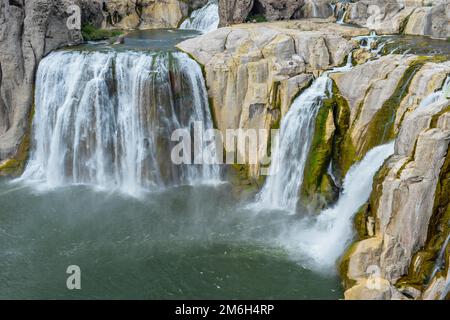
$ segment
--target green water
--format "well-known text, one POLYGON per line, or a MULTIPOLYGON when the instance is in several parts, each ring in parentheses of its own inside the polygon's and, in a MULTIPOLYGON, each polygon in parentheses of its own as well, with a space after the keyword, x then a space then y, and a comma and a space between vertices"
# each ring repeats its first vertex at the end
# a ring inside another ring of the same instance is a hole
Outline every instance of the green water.
POLYGON ((222 299, 342 299, 341 281, 335 276, 325 276, 305 269, 281 248, 272 246, 270 241, 278 226, 294 218, 279 214, 258 216, 245 210, 233 199, 228 185, 172 188, 161 192, 145 194, 139 199, 93 190, 87 187, 77 186, 50 191, 37 191, 33 188, 4 180, 0 182, 0 299, 222 299), (78 265, 81 269, 81 290, 70 291, 66 287, 66 270, 69 265, 78 265))

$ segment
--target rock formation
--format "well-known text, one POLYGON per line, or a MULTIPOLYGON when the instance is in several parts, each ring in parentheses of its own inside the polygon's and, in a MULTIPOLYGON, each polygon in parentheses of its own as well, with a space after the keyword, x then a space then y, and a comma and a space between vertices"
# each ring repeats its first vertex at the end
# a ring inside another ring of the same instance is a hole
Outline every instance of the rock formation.
MULTIPOLYGON (((23 140, 26 145, 26 140, 22 139, 29 128, 29 118, 33 101, 33 92, 35 73, 38 63, 43 56, 55 49, 68 44, 75 44, 82 41, 80 30, 69 30, 66 22, 71 13, 67 12, 70 5, 79 2, 69 1, 39 0, 23 1, 19 0, 15 1, 1 0, 0 5, 0 128, 0 160, 14 155, 18 151, 20 142, 23 140)), ((27 146, 23 145, 21 151, 26 152, 27 146)), ((17 155, 21 158, 25 155, 17 155)))
MULTIPOLYGON (((355 29, 339 26, 336 30, 332 25, 325 23, 316 23, 305 20, 300 22, 284 22, 261 24, 244 24, 226 28, 180 43, 179 48, 192 56, 205 67, 207 83, 217 126, 220 130, 245 128, 275 128, 280 119, 287 111, 294 97, 311 81, 312 75, 343 63, 355 45, 346 38, 356 32, 365 33, 365 29, 355 29)), ((258 165, 250 169, 250 176, 258 177, 258 165)), ((262 142, 261 147, 267 146, 267 142, 262 142)))

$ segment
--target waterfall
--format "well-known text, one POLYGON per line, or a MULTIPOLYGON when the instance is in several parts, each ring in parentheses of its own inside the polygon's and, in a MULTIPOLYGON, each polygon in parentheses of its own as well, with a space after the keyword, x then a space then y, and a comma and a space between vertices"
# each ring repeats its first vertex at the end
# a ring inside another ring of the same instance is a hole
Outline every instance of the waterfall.
POLYGON ((340 24, 345 24, 345 19, 348 13, 345 9, 346 8, 343 8, 341 13, 341 11, 338 12, 338 18, 337 23, 340 24))
MULTIPOLYGON (((33 124, 34 143, 29 162, 21 180, 45 182, 50 188, 68 184, 88 184, 110 189, 117 188, 132 194, 144 189, 169 185, 186 184, 219 179, 219 168, 214 165, 174 165, 171 161, 171 151, 176 142, 169 141, 173 130, 184 128, 191 130, 195 122, 202 122, 206 130, 212 126, 205 85, 200 67, 184 53, 110 52, 96 52, 59 51, 51 54, 40 62, 37 74, 35 101, 35 118, 33 124)), ((204 148, 214 153, 213 148, 204 148)))
POLYGON ((440 251, 436 260, 436 262, 431 275, 430 277, 430 281, 434 278, 437 273, 441 270, 444 264, 445 260, 445 255, 448 244, 449 246, 450 240, 450 234, 449 234, 446 239, 440 251))
POLYGON ((353 229, 353 216, 359 209, 369 198, 372 188, 373 178, 386 159, 394 153, 394 141, 388 144, 376 147, 367 153, 362 161, 352 166, 344 179, 343 192, 335 206, 321 212, 319 216, 314 218, 307 217, 302 219, 299 223, 293 225, 287 228, 280 237, 280 241, 281 245, 287 248, 296 255, 298 254, 305 260, 305 264, 312 269, 328 271, 334 269, 336 261, 342 254, 347 246, 352 242, 354 234, 353 229))
POLYGON ((262 190, 257 197, 257 206, 264 208, 285 209, 292 212, 295 211, 299 192, 303 179, 303 175, 314 129, 314 124, 317 113, 321 106, 324 98, 331 94, 331 81, 325 74, 320 77, 294 101, 290 109, 281 122, 278 150, 273 158, 270 170, 265 184, 262 190))
POLYGON ((347 56, 347 62, 345 66, 336 68, 324 73, 314 81, 312 85, 307 89, 298 97, 294 101, 291 107, 281 122, 280 133, 279 137, 280 145, 276 150, 265 185, 256 198, 256 203, 250 207, 258 209, 281 209, 294 212, 296 208, 299 191, 303 181, 304 172, 314 130, 315 121, 317 113, 323 103, 323 99, 328 97, 332 94, 331 81, 328 76, 331 72, 341 72, 350 70, 352 67, 352 52, 347 56))
POLYGON ((366 36, 359 36, 352 38, 357 41, 358 41, 361 48, 369 51, 377 56, 379 56, 381 51, 385 46, 386 45, 386 41, 379 43, 380 38, 381 37, 377 35, 375 31, 371 31, 370 35, 366 36))
POLYGON ((203 7, 199 9, 192 12, 191 16, 182 23, 180 27, 182 29, 192 29, 200 31, 204 33, 210 32, 216 30, 219 25, 219 11, 218 0, 209 0, 207 4, 203 7))
POLYGON ((441 90, 434 92, 423 99, 420 104, 416 110, 417 111, 421 110, 434 103, 440 100, 446 99, 450 99, 450 76, 449 74, 444 82, 443 86, 442 86, 441 90))

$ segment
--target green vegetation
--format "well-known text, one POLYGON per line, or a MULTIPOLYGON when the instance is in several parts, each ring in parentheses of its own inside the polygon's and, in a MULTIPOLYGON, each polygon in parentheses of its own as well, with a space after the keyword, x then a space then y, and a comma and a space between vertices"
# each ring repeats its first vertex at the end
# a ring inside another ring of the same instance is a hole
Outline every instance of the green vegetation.
POLYGON ((123 32, 119 30, 112 30, 100 29, 93 26, 89 24, 85 24, 87 25, 82 26, 82 35, 84 40, 87 41, 94 41, 105 40, 110 38, 119 36, 123 34, 123 32))
POLYGON ((0 164, 0 176, 9 176, 16 177, 22 174, 25 167, 26 161, 28 160, 31 143, 31 130, 32 122, 34 114, 34 105, 29 112, 28 124, 25 132, 18 147, 15 155, 11 158, 7 160, 0 164))
POLYGON ((268 21, 264 15, 260 14, 254 14, 256 15, 251 15, 246 18, 246 22, 254 22, 259 23, 266 22, 268 21))
POLYGON ((306 204, 314 210, 318 209, 322 209, 337 199, 338 195, 338 190, 330 176, 326 173, 331 159, 333 139, 334 135, 334 124, 333 111, 335 108, 335 100, 331 98, 324 100, 323 105, 319 110, 316 118, 314 134, 308 158, 306 163, 304 177, 300 197, 301 201, 306 204))
POLYGON ((348 103, 345 98, 341 95, 335 82, 333 80, 333 98, 335 103, 333 112, 334 116, 334 121, 336 128, 334 136, 332 158, 333 156, 333 164, 335 164, 334 170, 337 175, 342 178, 346 173, 353 163, 355 149, 351 141, 351 139, 347 134, 350 127, 350 109, 348 103))

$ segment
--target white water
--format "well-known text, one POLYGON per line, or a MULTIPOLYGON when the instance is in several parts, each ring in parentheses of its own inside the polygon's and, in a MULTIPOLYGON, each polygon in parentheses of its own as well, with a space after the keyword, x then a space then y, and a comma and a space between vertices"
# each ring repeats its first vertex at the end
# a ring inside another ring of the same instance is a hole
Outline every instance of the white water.
POLYGON ((213 31, 217 29, 219 25, 218 0, 209 0, 207 4, 203 7, 199 9, 192 12, 191 16, 182 23, 180 27, 182 29, 192 29, 200 31, 206 33, 213 31))
POLYGON ((308 268, 320 271, 329 272, 334 270, 336 261, 343 253, 348 245, 352 242, 354 234, 353 229, 353 216, 368 199, 372 190, 373 178, 386 159, 394 153, 394 142, 377 147, 368 152, 362 161, 352 166, 345 178, 343 186, 343 193, 334 207, 322 211, 317 218, 305 218, 299 223, 287 227, 285 231, 279 238, 279 243, 301 259, 308 268))
POLYGON ((316 117, 318 111, 322 105, 322 100, 331 94, 331 80, 325 75, 320 77, 294 101, 289 111, 281 122, 279 141, 280 141, 278 149, 273 157, 269 175, 263 188, 257 197, 257 203, 259 207, 264 208, 283 209, 294 212, 296 207, 298 197, 298 193, 303 180, 303 175, 314 129, 314 124, 316 117))
POLYGON ((72 184, 88 184, 107 189, 119 189, 133 195, 144 189, 176 184, 189 184, 199 182, 219 179, 219 170, 217 166, 172 165, 170 154, 173 143, 169 139, 174 129, 191 128, 196 121, 201 121, 206 129, 212 127, 204 81, 200 67, 185 54, 177 53, 151 54, 132 52, 61 52, 51 54, 41 62, 37 73, 35 118, 33 123, 34 145, 29 162, 21 179, 27 181, 38 181, 51 188, 72 184))
POLYGON ((293 213, 296 209, 299 191, 303 181, 304 172, 314 130, 315 121, 317 113, 323 103, 323 99, 331 96, 332 92, 332 83, 328 76, 331 72, 342 72, 352 69, 351 52, 348 56, 346 65, 324 73, 314 81, 312 85, 296 98, 288 112, 281 122, 279 138, 280 146, 276 149, 265 185, 256 198, 256 203, 250 206, 256 209, 280 209, 289 211, 293 213))
POLYGON ((421 110, 434 103, 440 100, 449 99, 450 99, 450 76, 448 76, 445 81, 441 90, 439 90, 429 95, 422 100, 419 106, 416 110, 417 111, 421 110))

